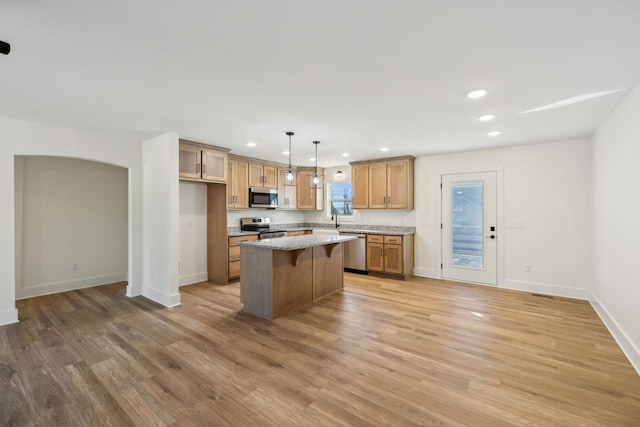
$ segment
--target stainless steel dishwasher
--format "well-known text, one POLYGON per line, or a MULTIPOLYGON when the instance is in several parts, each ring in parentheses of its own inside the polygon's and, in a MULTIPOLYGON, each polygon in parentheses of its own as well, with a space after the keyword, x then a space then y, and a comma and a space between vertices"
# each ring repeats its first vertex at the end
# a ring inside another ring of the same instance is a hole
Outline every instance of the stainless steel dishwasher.
POLYGON ((344 269, 347 271, 362 273, 367 273, 366 250, 366 234, 344 232, 340 232, 341 235, 357 236, 357 239, 348 241, 344 243, 344 269))

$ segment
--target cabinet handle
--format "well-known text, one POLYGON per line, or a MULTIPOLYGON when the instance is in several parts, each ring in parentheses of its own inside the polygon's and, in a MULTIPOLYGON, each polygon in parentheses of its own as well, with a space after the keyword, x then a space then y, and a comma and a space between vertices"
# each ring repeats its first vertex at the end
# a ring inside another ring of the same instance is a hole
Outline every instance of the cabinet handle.
POLYGON ((196 173, 200 173, 201 171, 201 166, 198 162, 196 165, 196 173))
POLYGON ((202 164, 202 173, 203 175, 206 174, 206 164, 202 164))

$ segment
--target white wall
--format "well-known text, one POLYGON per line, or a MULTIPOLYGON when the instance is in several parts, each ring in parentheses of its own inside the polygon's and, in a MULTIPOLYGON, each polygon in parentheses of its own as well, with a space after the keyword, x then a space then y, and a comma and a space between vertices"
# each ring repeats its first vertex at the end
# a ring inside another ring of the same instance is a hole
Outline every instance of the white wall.
POLYGON ((590 146, 588 140, 573 140, 488 150, 416 158, 415 196, 416 200, 416 275, 439 278, 441 257, 441 211, 440 178, 442 174, 498 170, 498 199, 502 209, 498 214, 498 247, 502 261, 498 266, 498 286, 503 287, 585 299, 589 299, 591 286, 590 191, 590 146), (506 227, 509 221, 523 221, 524 229, 510 229, 506 227), (524 264, 532 264, 533 272, 525 273, 524 264))
POLYGON ((106 135, 0 117, 0 200, 4 201, 0 205, 0 325, 18 321, 18 314, 15 308, 16 266, 15 169, 14 156, 19 155, 40 155, 79 158, 112 164, 128 169, 128 225, 129 229, 128 246, 128 265, 127 276, 129 283, 127 290, 128 295, 140 295, 142 279, 142 152, 140 142, 121 139, 106 135))
POLYGON ((636 369, 640 374, 640 276, 637 269, 640 258, 640 166, 640 85, 638 85, 599 128, 592 138, 593 175, 591 183, 593 190, 593 260, 595 273, 593 293, 595 297, 594 306, 636 369))
POLYGON ((208 279, 207 250, 207 184, 180 180, 179 187, 180 224, 179 257, 179 285, 184 285, 204 281, 208 279))
POLYGON ((167 307, 175 306, 180 304, 178 269, 179 251, 179 192, 178 169, 178 134, 168 133, 142 142, 144 192, 142 196, 143 204, 143 280, 142 295, 167 307))
POLYGON ((16 298, 22 298, 64 291, 125 280, 127 267, 128 210, 127 190, 128 172, 124 168, 91 161, 59 157, 27 156, 17 156, 15 165, 16 171, 16 253, 16 298))

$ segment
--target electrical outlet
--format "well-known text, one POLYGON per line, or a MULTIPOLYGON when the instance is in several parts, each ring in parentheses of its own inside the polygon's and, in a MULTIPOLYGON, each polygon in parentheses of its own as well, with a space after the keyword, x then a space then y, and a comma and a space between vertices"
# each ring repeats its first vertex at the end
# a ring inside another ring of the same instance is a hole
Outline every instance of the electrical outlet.
POLYGON ((532 273, 533 268, 531 264, 526 264, 525 267, 525 272, 528 273, 532 273))
POLYGON ((71 269, 73 271, 78 271, 79 269, 79 264, 76 260, 75 262, 72 262, 71 269))

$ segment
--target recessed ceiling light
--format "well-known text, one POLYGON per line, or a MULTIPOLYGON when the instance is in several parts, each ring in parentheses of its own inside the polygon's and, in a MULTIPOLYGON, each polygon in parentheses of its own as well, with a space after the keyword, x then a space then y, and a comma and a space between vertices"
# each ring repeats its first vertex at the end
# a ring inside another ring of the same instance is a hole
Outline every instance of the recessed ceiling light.
POLYGON ((383 147, 379 149, 381 150, 379 151, 385 152, 389 151, 389 147, 383 147))
POLYGON ((471 99, 478 99, 483 97, 488 93, 488 89, 476 89, 467 93, 467 97, 471 99))
POLYGON ((309 161, 316 161, 316 158, 315 157, 311 157, 310 156, 309 161))
POLYGON ((251 148, 256 147, 256 143, 254 142, 247 142, 246 145, 251 148))
POLYGON ((281 152, 283 153, 282 154, 287 156, 291 153, 289 151, 285 150, 281 152))
POLYGON ((493 114, 483 114, 485 115, 478 116, 478 120, 485 122, 493 120, 495 117, 495 115, 493 114))
POLYGON ((343 155, 341 156, 345 157, 349 157, 349 153, 345 153, 347 152, 341 154, 343 155))
POLYGON ((487 136, 492 137, 493 137, 497 136, 501 134, 501 131, 497 130, 495 130, 487 132, 487 136))

